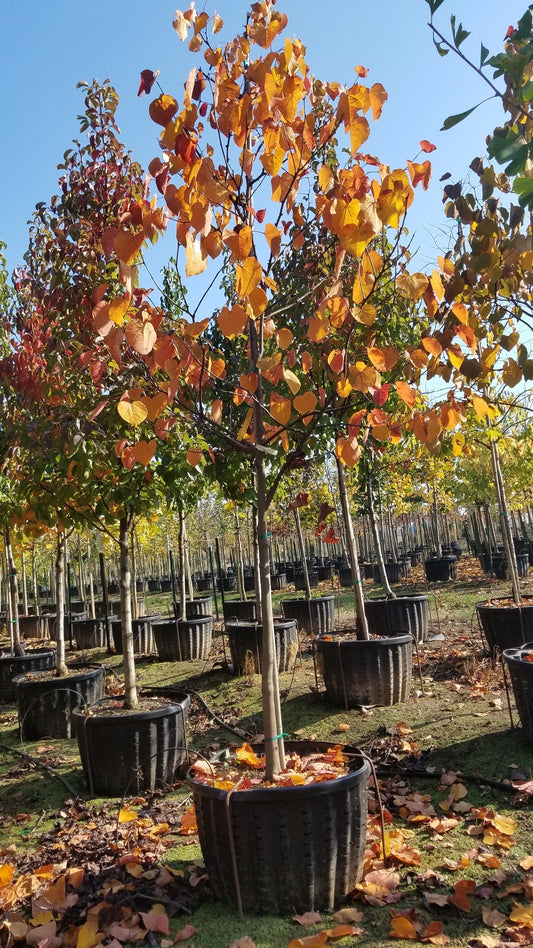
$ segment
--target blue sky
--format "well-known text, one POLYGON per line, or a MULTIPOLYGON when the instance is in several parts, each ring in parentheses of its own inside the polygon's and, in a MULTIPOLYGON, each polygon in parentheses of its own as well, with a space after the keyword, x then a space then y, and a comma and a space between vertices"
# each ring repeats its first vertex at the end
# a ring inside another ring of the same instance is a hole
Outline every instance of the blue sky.
MULTIPOLYGON (((0 103, 4 131, 0 156, 0 238, 7 242, 8 266, 19 263, 27 246, 27 222, 37 201, 46 200, 56 191, 58 163, 78 131, 77 115, 83 110, 82 94, 75 89, 77 81, 110 78, 120 96, 119 121, 123 140, 144 168, 157 153, 157 128, 148 117, 149 98, 136 96, 141 69, 161 70, 160 81, 164 89, 180 98, 189 68, 199 62, 178 39, 171 26, 176 4, 167 0, 93 0, 85 5, 66 0, 22 0, 3 4, 0 103)), ((464 175, 472 157, 483 152, 485 135, 504 117, 500 105, 493 102, 483 105, 467 121, 445 133, 439 131, 445 116, 467 109, 486 96, 484 84, 453 54, 441 59, 435 51, 427 23, 429 10, 424 0, 374 0, 373 4, 352 0, 279 0, 278 7, 289 16, 289 35, 299 36, 306 45, 311 69, 319 78, 351 83, 357 63, 370 68, 369 80, 383 83, 389 95, 381 120, 373 127, 367 150, 393 166, 402 166, 419 151, 419 141, 426 138, 438 146, 431 156, 435 172, 428 193, 418 191, 409 219, 419 269, 429 265, 435 253, 446 248, 448 224, 442 213, 440 175, 449 170, 454 180, 464 175)), ((481 40, 492 52, 499 51, 508 26, 516 23, 528 5, 524 0, 445 0, 436 20, 447 33, 452 12, 473 34, 463 47, 477 62, 481 40)), ((244 0, 217 0, 216 4, 197 0, 196 8, 219 13, 235 31, 243 24, 247 7, 244 0)), ((153 265, 157 268, 174 252, 171 235, 159 248, 153 265)))

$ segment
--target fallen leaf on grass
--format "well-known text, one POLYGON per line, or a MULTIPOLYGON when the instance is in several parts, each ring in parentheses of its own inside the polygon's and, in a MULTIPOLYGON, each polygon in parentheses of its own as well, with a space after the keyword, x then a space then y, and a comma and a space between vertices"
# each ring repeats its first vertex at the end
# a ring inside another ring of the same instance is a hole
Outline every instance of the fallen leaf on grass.
POLYGON ((303 926, 315 924, 321 921, 321 915, 317 912, 313 912, 309 911, 299 916, 293 916, 292 920, 303 926))
POLYGON ((521 860, 519 864, 521 868, 527 871, 533 867, 533 856, 528 855, 521 860))
POLYGON ((197 933, 197 929, 189 924, 179 931, 178 931, 174 939, 175 942, 183 941, 187 940, 197 933))
POLYGON ((249 936, 246 935, 238 939, 231 944, 229 948, 255 948, 255 943, 251 940, 249 936))
POLYGON ((400 877, 398 873, 388 869, 373 870, 367 874, 362 882, 356 885, 356 889, 362 893, 365 899, 369 904, 380 906, 398 901, 401 897, 401 893, 394 892, 400 883, 400 877))
POLYGON ((498 928, 504 925, 508 921, 507 916, 497 910, 492 908, 489 906, 482 906, 482 916, 484 924, 491 928, 498 928))
POLYGON ((332 733, 343 733, 349 730, 350 726, 348 723, 340 722, 334 729, 332 733))
POLYGON ((301 939, 293 939, 289 944, 288 948, 321 948, 328 945, 337 940, 351 935, 355 936, 360 934, 360 930, 350 925, 340 925, 330 929, 321 931, 315 935, 308 936, 301 939))
POLYGON ((147 931, 158 932, 165 935, 169 935, 170 931, 169 926, 169 920, 167 914, 143 913, 141 911, 140 915, 147 931))
POLYGON ((523 906, 515 903, 512 911, 509 917, 512 922, 516 922, 528 928, 533 928, 533 905, 527 906, 523 906))
POLYGON ((333 915, 334 920, 340 924, 347 924, 361 921, 363 918, 363 913, 357 909, 348 907, 346 908, 342 908, 333 915))
POLYGON ((448 897, 449 903, 454 905, 461 911, 466 912, 470 912, 471 906, 467 896, 473 893, 476 888, 476 883, 472 880, 461 880, 454 885, 454 895, 448 897))

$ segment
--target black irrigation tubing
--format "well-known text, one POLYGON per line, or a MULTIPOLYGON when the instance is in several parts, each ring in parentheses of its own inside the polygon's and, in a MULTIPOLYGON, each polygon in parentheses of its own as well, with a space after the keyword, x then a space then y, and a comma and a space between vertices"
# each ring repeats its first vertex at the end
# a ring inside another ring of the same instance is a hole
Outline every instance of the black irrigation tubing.
POLYGON ((251 740, 256 736, 249 731, 244 730, 244 735, 242 729, 239 731, 229 725, 220 718, 210 707, 201 694, 191 689, 187 689, 188 693, 194 696, 218 725, 227 730, 242 740, 243 736, 247 734, 251 740))
POLYGON ((0 742, 0 748, 22 757, 26 759, 36 766, 44 770, 50 775, 58 779, 65 787, 73 797, 82 799, 79 794, 71 785, 65 777, 54 768, 46 764, 22 750, 11 745, 0 742))

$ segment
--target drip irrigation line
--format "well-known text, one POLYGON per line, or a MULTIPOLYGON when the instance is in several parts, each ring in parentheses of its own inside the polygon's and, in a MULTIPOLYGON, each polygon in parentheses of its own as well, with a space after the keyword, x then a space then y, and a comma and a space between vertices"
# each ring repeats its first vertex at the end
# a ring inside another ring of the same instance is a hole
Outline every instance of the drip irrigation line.
POLYGON ((77 798, 82 799, 79 794, 71 785, 65 777, 54 768, 44 763, 26 752, 14 747, 14 746, 0 742, 0 748, 22 757, 38 767, 42 769, 50 775, 58 779, 75 799, 77 798))

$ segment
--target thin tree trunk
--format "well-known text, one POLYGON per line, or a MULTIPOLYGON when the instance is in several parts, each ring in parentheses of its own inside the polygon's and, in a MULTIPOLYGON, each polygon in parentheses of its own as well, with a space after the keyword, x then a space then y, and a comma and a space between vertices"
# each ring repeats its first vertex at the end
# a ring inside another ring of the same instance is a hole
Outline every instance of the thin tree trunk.
POLYGON ((36 559, 35 542, 32 547, 32 582, 33 596, 35 608, 35 612, 36 616, 40 616, 39 594, 39 590, 37 576, 37 568, 36 559))
POLYGON ((179 513, 178 552, 179 570, 179 617, 180 621, 186 621, 186 579, 185 556, 185 517, 183 512, 180 508, 179 513))
POLYGON ((66 582, 65 575, 66 553, 66 539, 63 531, 58 531, 57 542, 57 550, 55 572, 56 596, 56 609, 57 607, 56 620, 55 638, 56 646, 56 676, 61 677, 67 675, 65 636, 65 590, 66 582))
POLYGON ((492 439, 490 443, 492 464, 499 509, 503 541, 510 573, 513 599, 516 605, 520 605, 522 600, 515 550, 509 520, 509 513, 501 468, 499 451, 497 441, 492 439))
POLYGON ((10 531, 8 526, 6 526, 4 532, 5 553, 6 563, 8 598, 10 618, 10 637, 13 651, 16 656, 22 655, 24 651, 20 636, 20 628, 18 618, 18 597, 17 572, 12 549, 10 531))
POLYGON ((254 578, 254 582, 256 598, 256 613, 258 618, 258 622, 262 623, 262 589, 260 579, 260 561, 259 556, 258 533, 257 507, 255 504, 252 508, 253 545, 254 578))
POLYGON ((188 545, 189 547, 186 526, 186 520, 184 515, 183 524, 183 535, 184 555, 185 575, 186 573, 189 599, 194 601, 194 588, 192 578, 188 545))
POLYGON ((132 619, 137 619, 139 615, 137 592, 136 584, 137 578, 137 561, 135 545, 135 530, 133 525, 130 532, 131 567, 131 592, 132 614, 132 619))
POLYGON ((305 592, 307 600, 310 601, 311 597, 311 590, 307 565, 306 553, 305 549, 303 533, 302 532, 301 521, 298 508, 295 508, 293 511, 299 547, 302 566, 305 592))
POLYGON ((239 519, 237 506, 235 504, 234 509, 235 528, 236 550, 236 561, 237 583, 239 595, 239 599, 246 600, 246 594, 244 582, 243 553, 240 524, 239 519))
POLYGON ((355 608, 359 626, 357 630, 357 638, 369 640, 369 630, 364 605, 364 598, 357 550, 353 528, 353 524, 349 507, 344 466, 338 457, 336 461, 338 478, 339 494, 345 529, 348 559, 350 566, 354 588, 355 608))
POLYGON ((369 475, 367 483, 367 492, 369 512, 369 520, 375 547, 376 558, 381 581, 386 594, 387 598, 396 598, 395 594, 391 589, 386 571, 379 529, 373 500, 372 481, 369 475))
POLYGON ((21 574, 22 592, 23 614, 28 616, 28 596, 27 585, 26 564, 26 560, 24 551, 22 551, 21 556, 21 574))
POLYGON ((125 707, 131 710, 135 709, 138 703, 135 668, 134 641, 132 623, 131 598, 131 573, 130 550, 130 518, 125 514, 120 520, 119 533, 120 559, 120 588, 121 622, 123 653, 123 662, 125 689, 125 707))

